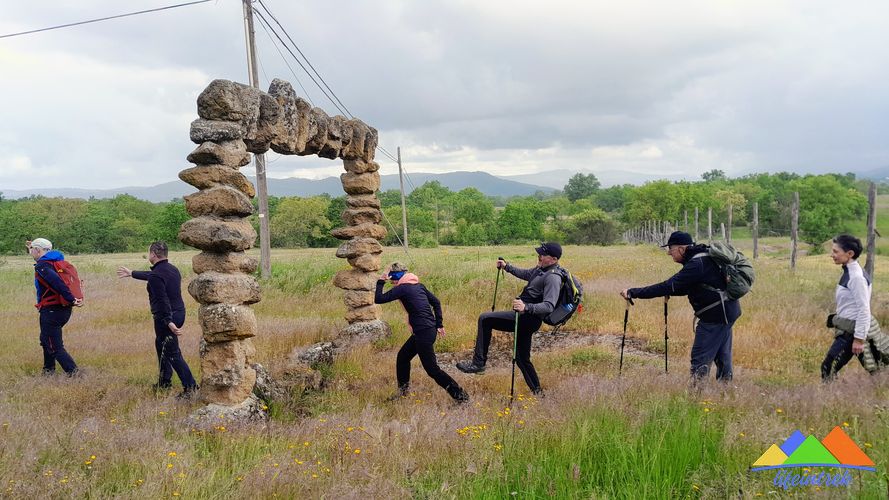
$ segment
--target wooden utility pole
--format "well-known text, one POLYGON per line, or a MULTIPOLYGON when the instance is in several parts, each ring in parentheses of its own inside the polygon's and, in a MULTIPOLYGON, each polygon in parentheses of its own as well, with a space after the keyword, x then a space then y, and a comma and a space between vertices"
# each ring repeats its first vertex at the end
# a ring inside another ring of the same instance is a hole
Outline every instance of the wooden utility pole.
POLYGON ((876 184, 871 182, 869 187, 868 194, 869 210, 867 220, 867 260, 865 266, 865 271, 873 280, 875 264, 876 245, 876 213, 877 191, 876 184))
MULTIPOLYGON (((263 279, 268 279, 271 275, 270 248, 270 234, 268 208, 268 193, 266 175, 266 166, 264 154, 254 154, 257 190, 259 208, 260 242, 260 255, 261 275, 263 279)), ((256 52, 252 5, 250 0, 243 0, 243 6, 247 47, 248 64, 250 83, 252 87, 259 89, 258 70, 256 59, 256 52)))
POLYGON ((402 218, 403 228, 403 245, 406 250, 408 247, 408 230, 407 221, 406 206, 404 186, 402 166, 400 151, 400 145, 397 149, 397 160, 399 172, 399 179, 401 195, 402 218))
POLYGON ((707 230, 708 242, 712 244, 712 207, 708 207, 708 217, 707 230))
POLYGON ((697 242, 699 238, 699 209, 696 207, 694 211, 694 227, 695 225, 694 234, 694 241, 697 242))
POLYGON ((758 202, 754 202, 753 207, 753 222, 752 227, 753 249, 753 257, 754 259, 758 258, 758 233, 759 229, 758 212, 758 202))
POLYGON ((726 231, 725 240, 727 244, 731 245, 732 241, 732 234, 733 212, 733 204, 728 204, 727 220, 726 227, 726 231))
POLYGON ((794 191, 791 218, 792 216, 791 225, 791 236, 792 240, 791 257, 791 268, 795 270, 797 256, 798 240, 798 227, 799 205, 799 193, 794 191))

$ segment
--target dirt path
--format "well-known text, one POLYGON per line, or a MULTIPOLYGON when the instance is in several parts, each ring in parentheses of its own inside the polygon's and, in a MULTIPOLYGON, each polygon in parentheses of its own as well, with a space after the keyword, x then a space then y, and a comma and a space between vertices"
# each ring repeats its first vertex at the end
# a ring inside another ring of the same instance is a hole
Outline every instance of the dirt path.
MULTIPOLYGON (((622 335, 570 331, 566 332, 561 331, 554 334, 550 332, 537 332, 532 339, 532 356, 536 353, 558 351, 590 346, 600 346, 619 355, 622 335)), ((488 368, 496 368, 511 366, 512 354, 511 334, 495 332, 489 352, 488 368)), ((646 350, 644 342, 627 336, 623 355, 647 358, 657 358, 662 357, 662 353, 646 350)), ((472 359, 472 350, 460 352, 439 353, 437 357, 440 365, 447 371, 456 371, 454 366, 457 361, 472 359)))

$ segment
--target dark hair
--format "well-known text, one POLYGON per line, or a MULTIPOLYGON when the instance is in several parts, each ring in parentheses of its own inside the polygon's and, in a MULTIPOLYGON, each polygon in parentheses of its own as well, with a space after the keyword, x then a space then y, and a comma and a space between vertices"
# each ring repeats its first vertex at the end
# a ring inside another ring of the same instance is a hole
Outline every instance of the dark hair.
POLYGON ((166 258, 168 255, 168 248, 166 243, 162 241, 155 241, 150 245, 149 250, 150 252, 155 254, 157 257, 166 258))
POLYGON ((833 238, 833 243, 838 245, 844 252, 853 251, 853 259, 858 259, 863 249, 860 239, 848 234, 842 234, 833 238))

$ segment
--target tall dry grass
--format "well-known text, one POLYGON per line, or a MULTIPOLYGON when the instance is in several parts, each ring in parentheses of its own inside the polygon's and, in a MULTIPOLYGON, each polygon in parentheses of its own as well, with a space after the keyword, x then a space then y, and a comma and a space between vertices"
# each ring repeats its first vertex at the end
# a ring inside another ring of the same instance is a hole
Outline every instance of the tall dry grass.
MULTIPOLYGON (((241 426, 221 420, 190 427, 184 419, 197 405, 150 393, 157 371, 144 283, 114 277, 117 265, 144 269, 148 263, 137 254, 72 257, 86 281, 87 306, 77 310, 65 331, 66 347, 86 372, 84 378, 43 377, 32 293, 32 271, 28 258, 7 258, 0 274, 0 496, 66 498, 73 496, 138 498, 172 496, 207 498, 242 496, 497 498, 507 496, 582 498, 753 497, 776 490, 769 478, 746 470, 770 444, 781 441, 795 429, 822 437, 835 425, 849 424, 846 430, 879 465, 880 474, 865 473, 850 490, 805 490, 805 495, 886 497, 887 431, 886 376, 867 376, 853 360, 835 385, 821 386, 817 367, 832 338, 822 323, 831 305, 838 268, 825 256, 804 257, 795 273, 789 271, 784 245, 775 239, 773 256, 757 261, 758 281, 735 328, 736 379, 731 386, 713 385, 698 393, 686 389, 688 354, 692 340, 690 308, 682 297, 670 301, 670 375, 664 375, 658 357, 631 357, 618 379, 616 349, 603 345, 578 345, 533 354, 548 396, 541 401, 524 395, 506 412, 510 365, 498 361, 482 376, 466 376, 446 366, 473 396, 470 405, 457 406, 414 364, 412 397, 390 404, 382 402, 394 389, 394 352, 408 334, 401 307, 389 304, 382 312, 395 331, 391 339, 352 352, 324 371, 329 380, 325 392, 295 395, 289 404, 272 406, 272 419, 265 427, 241 426)), ((255 306, 261 333, 256 339, 258 360, 273 367, 294 348, 329 338, 344 324, 340 292, 330 285, 330 277, 345 265, 326 250, 275 251, 274 278, 264 286, 264 300, 255 306)), ((384 261, 406 260, 443 302, 447 335, 438 341, 438 349, 457 359, 472 349, 478 313, 490 309, 495 278, 493 261, 499 254, 518 265, 534 263, 531 247, 412 249, 410 260, 397 249, 386 249, 384 261)), ((623 316, 619 289, 663 280, 679 268, 663 253, 647 247, 566 247, 563 264, 582 278, 587 292, 584 312, 570 324, 577 337, 620 334, 623 316)), ((656 353, 663 351, 662 302, 641 300, 631 311, 629 334, 656 353)), ((187 296, 189 315, 182 351, 198 375, 196 306, 187 296)), ((887 268, 879 263, 875 285, 874 312, 885 315, 887 268)), ((522 284, 509 276, 501 284, 498 308, 505 308, 522 284)), ((189 276, 191 252, 170 258, 189 276)), ((498 334, 495 348, 509 349, 507 337, 498 334)))

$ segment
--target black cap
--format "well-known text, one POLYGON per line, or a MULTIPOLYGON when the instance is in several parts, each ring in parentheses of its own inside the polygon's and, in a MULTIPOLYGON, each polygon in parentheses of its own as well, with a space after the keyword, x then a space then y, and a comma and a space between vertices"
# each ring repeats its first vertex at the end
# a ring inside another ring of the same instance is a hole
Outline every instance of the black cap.
POLYGON ((661 246, 661 248, 676 245, 693 245, 694 243, 692 237, 688 233, 680 231, 674 231, 670 236, 666 244, 661 246))
POLYGON ((562 253, 562 249, 561 245, 555 242, 544 242, 534 250, 540 255, 546 255, 554 257, 558 259, 561 258, 562 253))

